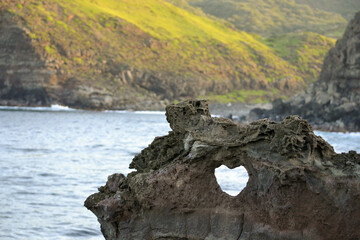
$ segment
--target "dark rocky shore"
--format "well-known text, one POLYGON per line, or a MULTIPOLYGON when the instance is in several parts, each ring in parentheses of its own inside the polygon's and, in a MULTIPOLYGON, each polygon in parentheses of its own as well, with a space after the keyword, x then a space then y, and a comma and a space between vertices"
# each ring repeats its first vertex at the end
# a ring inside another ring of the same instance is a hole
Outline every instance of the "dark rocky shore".
POLYGON ((109 177, 105 186, 99 188, 99 192, 88 197, 84 205, 97 216, 105 239, 165 239, 169 240, 202 239, 250 239, 254 240, 267 239, 360 239, 360 155, 355 152, 336 154, 331 146, 321 138, 314 134, 311 126, 304 120, 298 117, 289 117, 280 123, 263 120, 256 121, 246 126, 240 126, 227 119, 210 117, 207 101, 188 101, 166 107, 166 116, 172 130, 167 136, 155 138, 152 144, 135 157, 129 167, 137 170, 126 177, 121 174, 115 174, 109 177), (249 173, 249 180, 246 187, 239 195, 232 197, 222 191, 215 178, 214 169, 224 164, 231 169, 243 165, 249 173))
POLYGON ((256 109, 252 110, 249 116, 249 120, 268 118, 279 121, 290 115, 298 115, 310 122, 314 128, 319 129, 333 131, 360 131, 360 12, 358 12, 355 17, 349 24, 344 34, 342 39, 338 41, 335 47, 331 49, 324 62, 321 74, 319 80, 311 86, 304 92, 287 101, 278 100, 273 103, 273 109, 269 110, 265 109, 256 109))

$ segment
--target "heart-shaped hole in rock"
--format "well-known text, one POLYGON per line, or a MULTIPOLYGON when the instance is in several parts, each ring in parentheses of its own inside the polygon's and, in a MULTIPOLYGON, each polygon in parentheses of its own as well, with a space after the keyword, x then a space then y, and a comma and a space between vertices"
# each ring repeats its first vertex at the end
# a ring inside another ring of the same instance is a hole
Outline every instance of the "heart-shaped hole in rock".
POLYGON ((220 187, 221 187, 222 191, 226 193, 231 196, 237 196, 246 186, 249 179, 248 173, 246 169, 242 166, 237 167, 232 169, 230 169, 224 165, 221 165, 221 166, 215 169, 215 176, 220 187))

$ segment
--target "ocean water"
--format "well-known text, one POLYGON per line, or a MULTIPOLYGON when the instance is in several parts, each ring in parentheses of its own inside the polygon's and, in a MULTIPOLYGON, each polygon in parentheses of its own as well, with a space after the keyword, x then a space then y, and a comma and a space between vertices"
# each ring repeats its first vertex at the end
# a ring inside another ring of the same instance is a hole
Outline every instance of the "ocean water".
MULTIPOLYGON (((119 172, 126 174, 132 171, 127 167, 134 156, 151 143, 155 136, 166 135, 170 129, 163 112, 122 112, 116 111, 98 112, 80 111, 58 106, 54 106, 50 108, 18 108, 0 107, 0 240, 17 239, 50 239, 103 239, 96 217, 83 206, 83 202, 90 194, 97 192, 97 188, 105 184, 108 175, 119 172)), ((216 175, 221 188, 231 195, 236 195, 246 184, 248 177, 245 169, 239 169, 230 172, 225 166, 216 169, 216 175)), ((360 133, 330 133, 316 132, 332 144, 337 152, 353 150, 360 152, 360 133)))

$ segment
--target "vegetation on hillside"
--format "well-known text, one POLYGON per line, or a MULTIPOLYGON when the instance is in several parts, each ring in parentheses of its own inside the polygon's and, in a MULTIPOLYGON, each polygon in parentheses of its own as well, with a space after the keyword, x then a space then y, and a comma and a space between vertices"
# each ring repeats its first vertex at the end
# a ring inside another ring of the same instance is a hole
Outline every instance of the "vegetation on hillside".
MULTIPOLYGON (((230 94, 236 89, 243 93, 256 89, 276 91, 281 90, 285 94, 291 94, 300 89, 305 83, 313 80, 319 69, 311 67, 314 60, 319 61, 333 44, 333 40, 316 35, 323 40, 323 48, 317 49, 320 43, 307 39, 294 46, 290 43, 287 50, 276 44, 286 39, 276 38, 264 40, 258 36, 235 30, 231 25, 206 16, 179 0, 177 4, 184 4, 183 9, 163 0, 128 0, 58 0, 40 1, 36 0, 20 1, 4 0, 0 6, 1 13, 8 14, 11 21, 25 27, 34 47, 61 76, 59 84, 71 84, 74 79, 87 84, 105 88, 119 94, 129 88, 135 88, 139 94, 163 94, 165 98, 171 99, 204 95, 230 94), (132 83, 121 78, 122 71, 136 69, 158 77, 162 82, 146 83, 132 83), (307 59, 303 62, 302 57, 307 59)), ((246 97, 239 100, 247 101, 246 97)))
POLYGON ((330 12, 338 13, 342 15, 343 17, 349 21, 353 18, 356 12, 360 10, 360 1, 358 0, 295 0, 296 2, 301 4, 305 4, 311 7, 312 8, 314 8, 330 12))
MULTIPOLYGON (((310 1, 304 0, 238 0, 187 0, 192 5, 201 8, 204 12, 226 20, 230 22, 239 29, 247 32, 251 32, 259 34, 263 36, 270 36, 287 33, 307 31, 319 33, 323 35, 334 37, 340 37, 345 29, 347 22, 340 14, 335 11, 326 11, 329 7, 325 6, 333 5, 331 6, 342 4, 342 1, 337 1, 339 4, 333 4, 323 0, 310 1)), ((352 3, 344 7, 346 12, 355 11, 360 8, 360 3, 356 0, 346 0, 352 3), (354 9, 355 4, 359 7, 354 9)))
POLYGON ((319 34, 308 32, 302 33, 291 33, 283 35, 275 36, 270 38, 258 39, 271 48, 274 49, 278 56, 282 57, 285 60, 298 67, 298 69, 300 72, 309 76, 309 83, 314 82, 317 78, 322 66, 325 57, 329 49, 335 45, 335 39, 325 37, 319 34))

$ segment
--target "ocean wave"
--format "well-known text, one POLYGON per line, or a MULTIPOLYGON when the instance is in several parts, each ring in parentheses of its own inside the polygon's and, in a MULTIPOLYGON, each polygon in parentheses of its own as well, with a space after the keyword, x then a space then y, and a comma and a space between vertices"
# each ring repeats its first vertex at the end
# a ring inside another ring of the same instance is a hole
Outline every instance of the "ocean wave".
POLYGON ((57 112, 64 111, 82 111, 80 110, 74 109, 66 106, 55 104, 48 107, 33 107, 15 106, 0 106, 0 110, 11 111, 53 111, 57 112))

